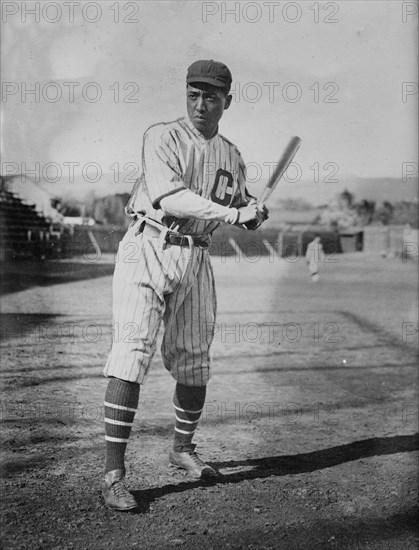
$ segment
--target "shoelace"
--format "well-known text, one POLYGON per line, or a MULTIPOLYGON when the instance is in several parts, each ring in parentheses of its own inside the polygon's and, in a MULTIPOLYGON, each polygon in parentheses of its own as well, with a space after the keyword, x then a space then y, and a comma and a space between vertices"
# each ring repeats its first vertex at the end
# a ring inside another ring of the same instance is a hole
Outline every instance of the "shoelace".
POLYGON ((190 455, 192 459, 196 465, 202 468, 208 468, 208 465, 203 462, 196 453, 191 453, 190 455))
POLYGON ((130 494, 122 481, 116 481, 111 487, 112 490, 114 494, 117 498, 121 498, 126 497, 132 498, 130 494))

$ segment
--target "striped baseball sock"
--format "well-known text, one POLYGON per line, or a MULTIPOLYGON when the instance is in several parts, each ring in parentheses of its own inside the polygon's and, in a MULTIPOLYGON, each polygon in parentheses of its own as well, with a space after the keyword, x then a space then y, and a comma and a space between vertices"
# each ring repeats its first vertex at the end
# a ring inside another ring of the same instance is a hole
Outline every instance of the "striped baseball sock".
POLYGON ((134 418, 138 405, 140 388, 139 384, 122 380, 117 378, 110 378, 105 395, 105 429, 106 453, 105 474, 110 471, 119 469, 125 471, 124 457, 134 418))
POLYGON ((175 428, 173 450, 177 452, 187 451, 193 449, 191 445, 192 439, 201 415, 205 401, 206 391, 206 386, 200 387, 185 386, 177 383, 174 394, 173 402, 175 410, 175 428))

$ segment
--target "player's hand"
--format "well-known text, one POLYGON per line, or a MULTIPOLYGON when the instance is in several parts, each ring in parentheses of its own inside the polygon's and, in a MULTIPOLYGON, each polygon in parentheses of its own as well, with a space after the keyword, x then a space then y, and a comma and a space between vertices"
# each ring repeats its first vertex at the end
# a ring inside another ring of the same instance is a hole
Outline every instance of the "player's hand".
POLYGON ((239 215, 236 224, 244 224, 253 220, 257 218, 259 211, 257 207, 256 201, 251 201, 248 205, 238 208, 239 215))
POLYGON ((269 218, 269 212, 267 208, 263 205, 261 209, 257 208, 257 214, 255 218, 244 224, 248 230, 255 230, 259 228, 261 224, 269 218))
POLYGON ((261 223, 262 223, 268 219, 269 217, 269 212, 268 208, 264 205, 263 204, 261 210, 258 210, 260 215, 261 223))

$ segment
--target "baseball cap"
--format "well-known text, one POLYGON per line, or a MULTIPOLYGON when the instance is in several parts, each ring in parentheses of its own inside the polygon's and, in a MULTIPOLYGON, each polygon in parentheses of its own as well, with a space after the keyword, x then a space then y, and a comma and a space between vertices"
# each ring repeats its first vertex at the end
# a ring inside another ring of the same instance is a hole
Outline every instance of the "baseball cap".
POLYGON ((188 68, 186 80, 188 84, 195 82, 201 82, 210 84, 217 87, 223 88, 229 91, 231 86, 232 78, 231 72, 225 64, 212 60, 199 60, 195 62, 188 68))

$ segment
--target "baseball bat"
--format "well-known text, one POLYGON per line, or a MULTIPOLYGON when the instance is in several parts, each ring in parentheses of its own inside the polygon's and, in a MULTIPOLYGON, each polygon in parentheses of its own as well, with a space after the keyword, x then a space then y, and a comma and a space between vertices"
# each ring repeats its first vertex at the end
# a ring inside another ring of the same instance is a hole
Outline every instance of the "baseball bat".
POLYGON ((277 165, 273 173, 265 187, 258 202, 258 207, 261 211, 264 205, 269 198, 278 183, 299 149, 302 140, 298 136, 294 136, 290 140, 277 165))

